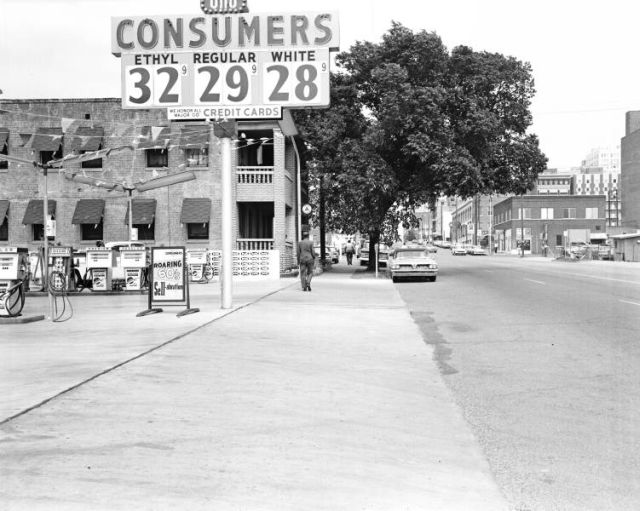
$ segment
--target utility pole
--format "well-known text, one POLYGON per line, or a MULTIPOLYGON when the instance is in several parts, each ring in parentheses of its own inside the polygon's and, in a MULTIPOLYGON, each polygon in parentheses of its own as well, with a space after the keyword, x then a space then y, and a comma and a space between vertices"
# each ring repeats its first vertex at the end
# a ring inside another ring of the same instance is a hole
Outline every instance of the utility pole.
POLYGON ((325 253, 325 208, 324 185, 324 175, 320 174, 319 206, 320 242, 320 258, 323 268, 326 262, 325 253))

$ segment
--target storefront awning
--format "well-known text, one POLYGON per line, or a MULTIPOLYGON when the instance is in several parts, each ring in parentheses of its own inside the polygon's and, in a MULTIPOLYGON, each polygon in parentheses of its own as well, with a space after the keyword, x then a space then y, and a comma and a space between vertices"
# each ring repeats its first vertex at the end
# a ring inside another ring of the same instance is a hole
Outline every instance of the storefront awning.
POLYGON ((138 149, 150 149, 155 148, 162 149, 168 147, 171 140, 170 127, 154 126, 142 126, 138 138, 138 149))
POLYGON ((105 201, 102 199, 82 199, 77 202, 72 220, 72 224, 99 224, 103 216, 105 201))
MULTIPOLYGON (((132 220, 132 224, 152 224, 154 221, 156 206, 156 199, 132 199, 132 205, 133 213, 132 220)), ((127 208, 127 212, 125 218, 125 224, 128 224, 129 220, 129 208, 127 208)))
POLYGON ((37 128, 37 132, 33 135, 31 142, 31 149, 39 151, 57 151, 62 144, 63 136, 62 128, 41 128, 37 128))
POLYGON ((104 133, 104 129, 101 127, 90 128, 92 127, 79 127, 69 142, 69 149, 77 151, 98 151, 102 145, 104 133))
MULTIPOLYGON (((39 199, 33 199, 29 201, 22 223, 26 225, 29 224, 40 224, 44 225, 43 210, 43 200, 39 199)), ((56 207, 56 200, 48 199, 48 215, 55 215, 56 207)))
POLYGON ((181 217, 180 222, 184 224, 191 223, 206 223, 210 222, 211 199, 206 198, 183 198, 181 217))
POLYGON ((9 130, 6 128, 0 127, 0 150, 2 150, 6 144, 8 139, 9 134, 9 130))
POLYGON ((2 225, 6 219, 10 203, 9 200, 0 200, 0 225, 2 225))
POLYGON ((181 148, 195 148, 208 147, 209 139, 209 126, 195 126, 188 126, 182 127, 179 144, 181 148))

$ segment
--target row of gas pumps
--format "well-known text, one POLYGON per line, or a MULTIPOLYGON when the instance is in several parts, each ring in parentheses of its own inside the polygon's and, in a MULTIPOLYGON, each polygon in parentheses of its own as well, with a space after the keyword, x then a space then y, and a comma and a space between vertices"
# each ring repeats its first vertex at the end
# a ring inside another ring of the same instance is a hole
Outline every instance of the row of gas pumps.
MULTIPOLYGON (((43 267, 44 249, 30 252, 27 248, 11 247, 0 247, 0 317, 14 317, 20 315, 25 303, 26 293, 30 291, 47 291, 54 295, 59 295, 78 291, 87 288, 95 292, 104 292, 117 290, 136 291, 142 290, 146 285, 148 267, 150 262, 147 249, 143 247, 123 247, 112 249, 103 247, 87 248, 86 252, 76 253, 71 246, 50 246, 48 250, 48 282, 45 282, 43 267)), ((191 249, 186 251, 189 280, 201 282, 209 280, 219 272, 219 252, 206 249, 191 249)))
POLYGON ((145 274, 149 263, 146 248, 122 248, 118 250, 107 249, 102 247, 88 248, 85 253, 74 253, 72 247, 54 246, 48 248, 48 262, 47 273, 43 271, 43 249, 31 253, 27 248, 13 247, 0 247, 0 317, 14 317, 19 315, 24 305, 27 291, 47 291, 55 295, 89 288, 93 291, 111 291, 115 289, 136 291, 142 289, 145 283, 145 274), (49 277, 45 283, 45 274, 49 277))

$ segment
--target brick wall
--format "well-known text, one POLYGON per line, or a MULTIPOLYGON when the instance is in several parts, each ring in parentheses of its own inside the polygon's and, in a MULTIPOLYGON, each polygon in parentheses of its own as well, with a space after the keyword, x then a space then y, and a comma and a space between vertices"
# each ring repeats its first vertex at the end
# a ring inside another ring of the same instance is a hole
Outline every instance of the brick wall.
MULTIPOLYGON (((79 162, 69 164, 63 169, 109 180, 132 183, 185 170, 186 160, 184 152, 177 144, 184 123, 170 123, 163 110, 122 110, 120 98, 72 100, 0 100, 0 127, 9 128, 9 154, 29 160, 38 159, 39 155, 23 144, 40 127, 60 127, 68 120, 75 120, 68 133, 72 133, 76 126, 102 127, 104 131, 103 149, 133 144, 138 126, 169 126, 173 142, 168 149, 168 168, 155 170, 146 167, 145 150, 115 152, 103 161, 103 168, 82 170, 79 162)), ((209 151, 210 168, 193 167, 197 180, 141 193, 133 191, 133 198, 156 198, 155 239, 150 245, 175 245, 221 247, 221 142, 213 136, 209 151), (211 199, 210 237, 208 241, 187 241, 187 226, 180 224, 182 198, 207 197, 211 199)), ((127 240, 127 226, 125 222, 128 200, 127 193, 108 191, 64 179, 61 173, 50 171, 48 177, 48 197, 57 201, 56 220, 56 242, 76 247, 91 246, 94 242, 81 241, 80 226, 71 223, 77 201, 82 198, 103 198, 105 202, 103 227, 105 241, 127 240)), ((9 199, 9 242, 0 242, 5 245, 26 246, 32 249, 41 244, 32 240, 31 226, 21 224, 29 199, 41 199, 44 195, 44 179, 42 171, 30 165, 10 162, 7 170, 0 170, 0 199, 9 199)), ((293 233, 287 233, 284 167, 285 163, 285 141, 276 122, 261 121, 260 126, 269 125, 276 129, 274 144, 275 167, 274 186, 254 189, 256 200, 274 201, 276 249, 284 250, 285 237, 292 238, 293 233)), ((236 146, 232 143, 232 168, 234 185, 237 159, 236 146)), ((237 205, 233 210, 233 234, 237 233, 238 211, 237 205)), ((236 204, 236 191, 233 185, 233 204, 236 204)), ((247 129, 251 129, 252 123, 241 123, 247 129)))

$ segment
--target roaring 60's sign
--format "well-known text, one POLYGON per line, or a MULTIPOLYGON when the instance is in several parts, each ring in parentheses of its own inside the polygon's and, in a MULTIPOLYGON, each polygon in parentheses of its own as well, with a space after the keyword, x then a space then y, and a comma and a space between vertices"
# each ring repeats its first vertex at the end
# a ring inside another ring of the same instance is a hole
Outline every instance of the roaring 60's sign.
POLYGON ((192 16, 112 18, 112 53, 122 57, 123 108, 167 107, 170 118, 254 118, 281 117, 283 107, 325 107, 329 105, 329 52, 339 46, 339 30, 337 13, 192 16))

